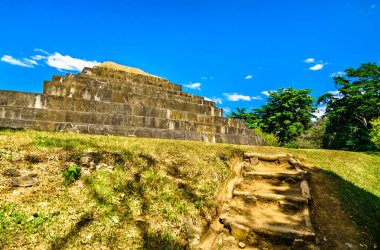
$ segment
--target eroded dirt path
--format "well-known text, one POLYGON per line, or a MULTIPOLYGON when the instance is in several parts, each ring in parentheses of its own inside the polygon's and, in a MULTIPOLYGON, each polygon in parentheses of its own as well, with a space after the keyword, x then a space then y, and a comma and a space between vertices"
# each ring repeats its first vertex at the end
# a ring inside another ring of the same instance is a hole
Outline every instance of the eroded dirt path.
POLYGON ((246 161, 235 163, 232 170, 233 174, 224 187, 219 198, 219 215, 212 223, 207 233, 202 238, 199 249, 238 249, 242 248, 249 249, 318 249, 315 245, 315 235, 310 217, 311 197, 309 187, 309 173, 302 168, 300 162, 294 159, 292 155, 287 154, 275 155, 266 155, 251 153, 245 153, 246 161))

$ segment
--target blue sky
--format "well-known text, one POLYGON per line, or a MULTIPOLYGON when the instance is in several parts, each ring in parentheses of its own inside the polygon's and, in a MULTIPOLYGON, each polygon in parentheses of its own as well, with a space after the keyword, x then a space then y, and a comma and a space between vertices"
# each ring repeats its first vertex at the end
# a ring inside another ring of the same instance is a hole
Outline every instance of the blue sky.
POLYGON ((0 0, 0 33, 0 89, 34 92, 42 92, 43 81, 51 78, 53 74, 75 73, 84 66, 106 61, 112 61, 126 65, 140 68, 147 72, 163 77, 183 86, 184 91, 214 99, 219 107, 232 110, 236 107, 258 107, 265 103, 267 91, 289 86, 299 89, 311 88, 314 98, 326 92, 335 90, 331 75, 340 73, 348 67, 356 67, 365 62, 380 62, 380 0, 288 1, 224 0, 142 1, 92 1, 0 0))

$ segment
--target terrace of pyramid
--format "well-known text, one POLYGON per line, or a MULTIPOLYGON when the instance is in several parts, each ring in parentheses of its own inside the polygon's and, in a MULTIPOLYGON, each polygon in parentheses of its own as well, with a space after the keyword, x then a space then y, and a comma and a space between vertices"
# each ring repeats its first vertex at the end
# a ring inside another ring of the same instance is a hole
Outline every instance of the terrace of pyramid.
POLYGON ((110 62, 106 62, 92 68, 84 68, 82 72, 78 74, 69 73, 65 76, 53 76, 52 81, 45 81, 43 94, 8 91, 0 91, 0 127, 7 128, 26 128, 49 131, 58 131, 143 137, 191 140, 210 142, 250 145, 264 145, 264 139, 254 134, 252 130, 247 128, 244 121, 223 117, 222 109, 215 106, 214 102, 206 100, 202 97, 183 92, 181 85, 174 84, 167 80, 147 73, 139 69, 129 67, 110 62))

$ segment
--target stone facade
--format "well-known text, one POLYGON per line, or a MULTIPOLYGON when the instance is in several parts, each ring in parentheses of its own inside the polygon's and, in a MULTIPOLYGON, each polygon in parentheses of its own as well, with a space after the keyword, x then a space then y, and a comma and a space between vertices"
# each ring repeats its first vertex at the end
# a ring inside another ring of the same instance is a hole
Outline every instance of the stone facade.
POLYGON ((65 76, 53 76, 52 81, 45 81, 43 94, 6 91, 0 91, 0 127, 13 128, 29 128, 50 131, 70 131, 82 133, 119 135, 128 136, 180 139, 224 143, 251 145, 264 145, 264 139, 255 135, 246 127, 244 121, 222 117, 222 109, 216 107, 214 102, 205 100, 204 98, 183 92, 181 85, 172 84, 168 80, 147 74, 135 73, 99 66, 92 68, 85 68, 79 75, 69 74, 65 76))

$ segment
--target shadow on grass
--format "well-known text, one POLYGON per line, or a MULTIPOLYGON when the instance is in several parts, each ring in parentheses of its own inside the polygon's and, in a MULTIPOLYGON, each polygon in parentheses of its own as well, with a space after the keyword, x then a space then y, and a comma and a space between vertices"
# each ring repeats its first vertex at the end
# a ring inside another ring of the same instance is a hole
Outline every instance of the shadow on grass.
POLYGON ((0 127, 0 132, 16 132, 23 131, 26 129, 22 128, 14 128, 4 127, 0 127))
POLYGON ((92 142, 88 140, 74 139, 61 139, 53 138, 45 136, 38 136, 35 141, 35 145, 39 147, 56 148, 62 148, 66 150, 71 150, 85 147, 89 147, 96 148, 97 144, 92 142))
POLYGON ((180 243, 175 241, 170 231, 169 230, 162 232, 154 232, 156 233, 149 232, 149 224, 145 222, 137 222, 136 224, 139 229, 143 239, 143 242, 142 249, 154 249, 171 250, 188 249, 188 247, 183 245, 180 243))
POLYGON ((322 171, 326 176, 336 184, 336 188, 338 192, 339 198, 343 206, 342 207, 345 212, 349 214, 356 223, 358 225, 367 229, 369 234, 372 236, 375 242, 380 242, 380 197, 377 196, 343 179, 338 175, 334 173, 326 171, 322 171))
POLYGON ((52 249, 64 249, 66 245, 69 240, 76 237, 82 228, 83 228, 93 221, 93 215, 90 211, 89 213, 86 213, 80 217, 80 219, 71 229, 65 236, 58 239, 54 242, 52 243, 51 248, 52 249))
POLYGON ((362 152, 368 155, 380 157, 380 151, 370 151, 366 152, 362 152))

